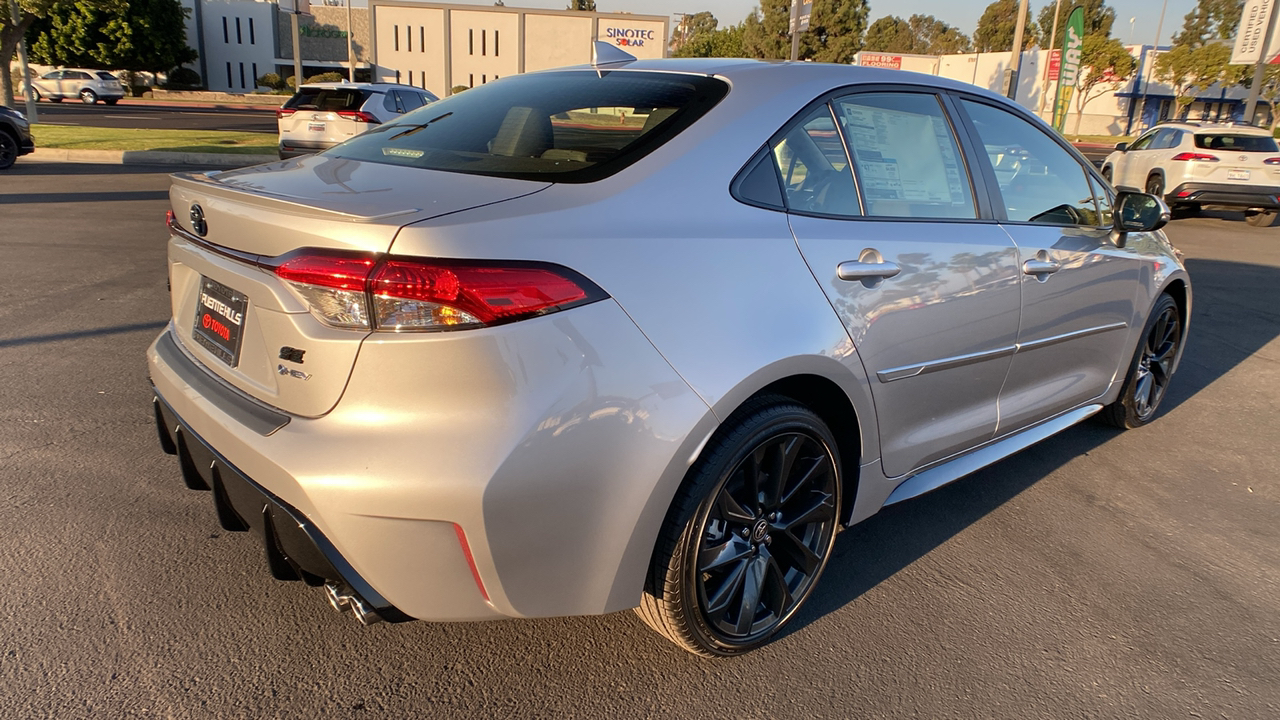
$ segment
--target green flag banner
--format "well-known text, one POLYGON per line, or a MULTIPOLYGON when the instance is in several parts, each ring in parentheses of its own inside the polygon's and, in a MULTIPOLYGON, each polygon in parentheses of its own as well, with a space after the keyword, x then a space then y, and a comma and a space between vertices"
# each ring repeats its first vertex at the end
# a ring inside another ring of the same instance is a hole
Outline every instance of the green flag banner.
POLYGON ((1081 62, 1081 55, 1084 33, 1084 7, 1077 6, 1072 9, 1068 17, 1063 38, 1061 68, 1058 79, 1057 95, 1054 106, 1053 125, 1059 132, 1063 131, 1072 95, 1077 83, 1081 62))

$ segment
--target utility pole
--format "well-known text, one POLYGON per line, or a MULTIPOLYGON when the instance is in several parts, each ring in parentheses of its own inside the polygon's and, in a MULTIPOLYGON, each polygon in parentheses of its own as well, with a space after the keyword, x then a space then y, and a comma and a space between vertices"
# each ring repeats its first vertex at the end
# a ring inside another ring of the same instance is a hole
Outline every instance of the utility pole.
POLYGON ((791 38, 790 61, 798 61, 799 41, 800 32, 799 27, 799 13, 801 0, 792 0, 791 25, 791 38))
POLYGON ((347 39, 349 62, 349 69, 348 78, 351 82, 355 82, 355 78, 354 74, 355 68, 355 58, 353 42, 354 29, 353 23, 352 0, 344 0, 346 5, 348 26, 348 35, 347 39))
POLYGON ((1265 67, 1269 60, 1268 55, 1271 35, 1275 27, 1277 1, 1273 0, 1270 3, 1269 13, 1265 31, 1261 42, 1262 46, 1254 70, 1243 119, 1246 124, 1252 125, 1260 92, 1260 88, 1265 67))
MULTIPOLYGON (((1158 23, 1156 35, 1152 51, 1148 57, 1148 61, 1149 67, 1145 68, 1147 77, 1142 92, 1139 102, 1139 120, 1141 124, 1145 108, 1145 104, 1150 84, 1152 80, 1162 30, 1163 22, 1167 8, 1168 0, 1164 0, 1158 23)), ((1159 119, 1157 116, 1157 123, 1159 119)))
POLYGON ((1019 7, 1012 49, 1012 56, 1007 97, 1016 102, 1022 50, 1023 38, 1028 10, 1028 0, 1021 0, 1019 7))
MULTIPOLYGON (((38 122, 38 113, 35 102, 34 91, 31 85, 26 50, 25 37, 19 37, 18 51, 23 82, 23 91, 26 107, 26 116, 31 124, 38 122)), ((16 0, 9 0, 9 8, 12 26, 16 28, 19 23, 19 11, 16 0)))
MULTIPOLYGON (((1039 113, 1043 114, 1045 102, 1048 96, 1049 78, 1049 73, 1052 63, 1052 58, 1057 35, 1059 18, 1061 6, 1061 0, 1055 0, 1055 5, 1054 18, 1050 35, 1050 43, 1044 71, 1040 104, 1039 113)), ((1061 57, 1059 63, 1059 74, 1061 71, 1061 57)))

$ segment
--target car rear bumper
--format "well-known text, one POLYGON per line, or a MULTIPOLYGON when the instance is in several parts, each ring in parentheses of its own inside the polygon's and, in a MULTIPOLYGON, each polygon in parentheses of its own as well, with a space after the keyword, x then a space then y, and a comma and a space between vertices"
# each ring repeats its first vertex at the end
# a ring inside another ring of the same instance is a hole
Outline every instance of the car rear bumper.
POLYGON ((335 146, 337 143, 307 141, 299 141, 289 140, 280 142, 278 148, 280 159, 287 159, 317 153, 335 146))
POLYGON ((364 341, 340 403, 322 418, 287 415, 231 388, 198 363, 167 329, 147 351, 150 375, 158 397, 162 445, 179 453, 188 484, 212 486, 219 515, 252 527, 265 540, 275 576, 346 583, 372 605, 422 619, 444 621, 605 613, 637 605, 658 530, 695 450, 717 424, 709 408, 666 363, 616 302, 608 299, 568 311, 498 327, 454 333, 375 334, 364 341))
POLYGON ((1187 203, 1234 207, 1280 209, 1280 187, 1237 185, 1217 183, 1187 182, 1179 185, 1165 196, 1165 200, 1170 206, 1187 203))

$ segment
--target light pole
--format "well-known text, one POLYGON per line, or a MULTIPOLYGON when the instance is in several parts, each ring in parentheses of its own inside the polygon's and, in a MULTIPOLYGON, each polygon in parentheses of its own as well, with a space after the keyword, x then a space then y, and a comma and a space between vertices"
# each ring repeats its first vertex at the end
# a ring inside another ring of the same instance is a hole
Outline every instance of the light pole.
POLYGON ((1028 9, 1028 0, 1020 0, 1018 15, 1013 42, 1011 66, 1007 96, 1017 102, 1018 78, 1021 64, 1022 44, 1028 9))
POLYGON ((1158 54, 1158 48, 1168 0, 1164 0, 1157 28, 1156 36, 1152 51, 1148 58, 1149 66, 1146 70, 1147 78, 1143 88, 1138 108, 1140 124, 1144 115, 1145 105, 1148 90, 1154 71, 1155 62, 1158 54))

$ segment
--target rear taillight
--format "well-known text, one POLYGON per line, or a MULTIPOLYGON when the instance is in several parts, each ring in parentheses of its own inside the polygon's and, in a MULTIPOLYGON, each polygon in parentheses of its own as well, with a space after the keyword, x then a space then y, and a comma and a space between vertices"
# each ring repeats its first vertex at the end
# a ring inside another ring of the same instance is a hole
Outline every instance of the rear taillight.
POLYGON ((268 265, 307 305, 317 318, 333 327, 390 331, 426 331, 482 327, 533 317, 601 299, 606 295, 594 284, 567 268, 542 263, 438 260, 392 257, 377 261, 373 255, 336 251, 297 251, 268 265))
POLYGON ((1209 154, 1189 152, 1182 152, 1172 157, 1171 160, 1176 161, 1195 161, 1218 162, 1219 158, 1213 155, 1209 154))
POLYGON ((339 117, 350 120, 361 122, 377 124, 379 122, 377 118, 370 113, 362 111, 341 110, 336 112, 339 117))
POLYGON ((1280 165, 1280 157, 1272 157, 1264 160, 1264 164, 1269 165, 1280 165))
POLYGON ((288 117, 293 115, 296 111, 296 109, 290 108, 282 108, 276 108, 276 116, 278 119, 288 117))

